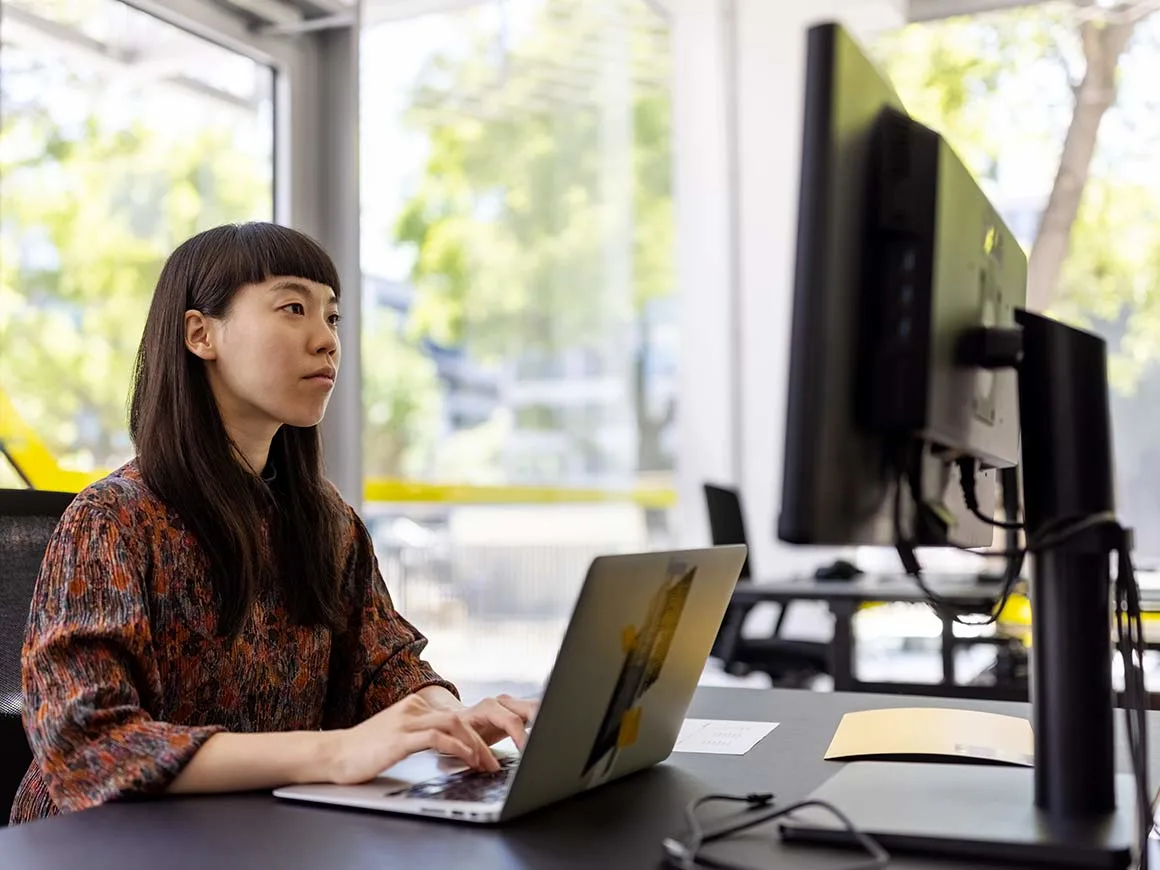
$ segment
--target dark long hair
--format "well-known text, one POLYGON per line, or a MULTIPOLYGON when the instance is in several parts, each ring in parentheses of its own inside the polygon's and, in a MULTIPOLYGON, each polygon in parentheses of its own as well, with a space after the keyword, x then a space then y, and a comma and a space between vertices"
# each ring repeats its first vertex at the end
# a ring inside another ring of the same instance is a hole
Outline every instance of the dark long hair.
POLYGON ((184 315, 190 309, 218 319, 226 314, 239 288, 277 276, 297 277, 326 285, 341 295, 336 267, 319 243, 298 231, 268 223, 249 223, 208 229, 183 243, 170 255, 159 276, 138 353, 130 405, 130 429, 143 479, 181 518, 205 550, 219 608, 217 632, 234 636, 243 626, 260 585, 274 579, 282 588, 291 616, 300 624, 338 627, 340 616, 339 556, 342 503, 323 474, 321 440, 317 427, 282 426, 273 439, 269 456, 276 477, 269 485, 237 460, 210 387, 204 362, 185 348, 184 315), (273 560, 266 556, 260 534, 262 519, 269 517, 273 560))

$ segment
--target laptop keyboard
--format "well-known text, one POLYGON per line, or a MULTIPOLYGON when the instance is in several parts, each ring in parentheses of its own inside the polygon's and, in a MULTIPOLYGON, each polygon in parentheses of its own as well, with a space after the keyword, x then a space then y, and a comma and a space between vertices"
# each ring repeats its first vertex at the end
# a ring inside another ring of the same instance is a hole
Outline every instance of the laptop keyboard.
POLYGON ((501 801, 507 790, 508 784, 518 764, 519 756, 507 756, 499 758, 500 770, 493 772, 467 770, 423 781, 398 792, 391 792, 390 796, 489 803, 501 801))

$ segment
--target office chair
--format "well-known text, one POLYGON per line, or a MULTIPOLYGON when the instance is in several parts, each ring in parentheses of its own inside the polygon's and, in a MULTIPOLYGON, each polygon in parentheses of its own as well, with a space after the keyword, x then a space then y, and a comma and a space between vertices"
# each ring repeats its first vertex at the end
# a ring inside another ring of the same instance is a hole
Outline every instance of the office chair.
MULTIPOLYGON (((729 605, 710 654, 720 660, 725 672, 742 676, 754 670, 767 673, 775 686, 803 687, 809 685, 816 676, 831 673, 827 642, 783 639, 780 635, 789 605, 785 604, 781 608, 772 636, 767 638, 748 638, 742 636, 742 627, 753 605, 729 605)), ((705 483, 704 488, 713 545, 748 544, 740 498, 737 490, 705 483)), ((742 580, 749 579, 752 573, 748 556, 740 574, 742 580)))
POLYGON ((33 589, 49 539, 65 509, 74 498, 74 494, 42 491, 0 489, 0 826, 6 826, 15 792, 33 760, 21 720, 22 703, 21 652, 33 589))

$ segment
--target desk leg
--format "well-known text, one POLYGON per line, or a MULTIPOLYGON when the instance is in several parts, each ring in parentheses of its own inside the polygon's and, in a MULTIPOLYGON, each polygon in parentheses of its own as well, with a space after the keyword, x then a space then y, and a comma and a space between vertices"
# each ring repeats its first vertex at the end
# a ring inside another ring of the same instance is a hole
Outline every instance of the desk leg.
POLYGON ((835 691, 853 691, 856 687, 854 672, 854 640, 852 620, 857 606, 850 602, 832 601, 829 606, 834 619, 833 639, 830 646, 831 665, 835 691))
POLYGON ((953 617, 944 613, 942 617, 942 638, 941 645, 942 667, 942 682, 945 687, 950 687, 956 685, 955 665, 955 648, 954 625, 953 617))

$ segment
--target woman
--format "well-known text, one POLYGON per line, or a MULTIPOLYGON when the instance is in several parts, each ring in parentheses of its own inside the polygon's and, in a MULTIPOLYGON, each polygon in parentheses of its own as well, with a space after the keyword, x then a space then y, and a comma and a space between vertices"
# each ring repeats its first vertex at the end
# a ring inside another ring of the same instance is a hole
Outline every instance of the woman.
POLYGON ((413 752, 429 748, 454 755, 478 769, 499 769, 489 745, 509 735, 521 746, 534 706, 505 696, 464 708, 452 687, 419 658, 427 641, 395 611, 380 576, 366 527, 323 477, 318 429, 339 369, 339 282, 334 264, 316 242, 294 230, 259 223, 210 229, 179 246, 164 266, 153 297, 137 359, 129 416, 137 459, 80 493, 63 517, 49 545, 34 592, 23 654, 24 722, 35 759, 13 802, 13 823, 133 796, 263 789, 299 782, 364 782, 413 752))

